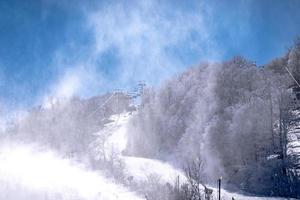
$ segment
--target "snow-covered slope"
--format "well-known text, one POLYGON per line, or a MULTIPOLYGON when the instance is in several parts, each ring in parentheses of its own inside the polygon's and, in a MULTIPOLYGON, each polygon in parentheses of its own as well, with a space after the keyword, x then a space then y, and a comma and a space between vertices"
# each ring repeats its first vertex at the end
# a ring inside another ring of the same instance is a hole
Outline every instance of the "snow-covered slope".
MULTIPOLYGON (((123 150, 126 148, 128 134, 127 129, 128 122, 131 116, 131 113, 124 113, 120 115, 115 115, 111 117, 112 122, 106 126, 106 130, 110 130, 109 136, 105 145, 107 149, 112 149, 117 150, 123 160, 125 164, 125 169, 128 176, 132 176, 134 180, 139 181, 145 181, 149 176, 154 174, 160 177, 160 181, 173 184, 178 175, 182 181, 186 180, 184 173, 180 170, 175 168, 171 165, 167 163, 157 160, 138 157, 130 157, 122 155, 123 150)), ((245 195, 241 193, 233 193, 223 190, 222 191, 222 199, 227 200, 231 200, 233 196, 234 199, 243 200, 253 200, 257 199, 270 200, 280 200, 285 198, 280 198, 260 197, 245 195)), ((211 187, 214 191, 214 197, 218 196, 217 195, 217 188, 211 187)))
POLYGON ((293 111, 292 113, 295 119, 293 124, 289 126, 289 128, 287 136, 287 153, 289 160, 290 158, 290 163, 292 163, 292 167, 296 172, 300 174, 300 122, 299 118, 300 114, 299 110, 295 110, 297 111, 293 111))
POLYGON ((114 200, 118 199, 131 200, 137 200, 142 199, 132 192, 120 185, 102 175, 100 172, 87 170, 84 166, 66 159, 61 158, 51 151, 47 151, 40 147, 17 144, 1 145, 0 154, 0 199, 10 200, 22 200, 26 199, 31 200, 37 200, 46 199, 57 200, 61 199, 66 200, 80 199, 93 200, 114 200))
POLYGON ((160 180, 172 184, 179 175, 182 181, 186 179, 183 174, 180 170, 176 169, 169 164, 158 160, 144 158, 138 157, 131 157, 122 155, 122 153, 125 149, 127 144, 127 128, 128 122, 132 114, 130 113, 123 113, 119 115, 115 115, 111 117, 112 122, 106 126, 104 131, 110 130, 111 132, 105 144, 106 151, 109 156, 112 150, 113 152, 118 154, 125 164, 125 170, 127 175, 133 177, 137 181, 146 181, 149 176, 154 174, 160 177, 160 180))
MULTIPOLYGON (((88 200, 138 200, 143 198, 129 189, 104 175, 100 171, 90 170, 80 163, 61 157, 55 153, 37 145, 26 145, 18 143, 8 142, 3 143, 0 147, 0 199, 13 200, 25 199, 36 200, 42 200, 46 199, 51 200, 77 200, 81 199, 88 200)), ((178 176, 183 183, 185 179, 184 173, 180 170, 167 163, 158 160, 135 157, 130 157, 122 155, 122 153, 126 147, 128 134, 127 130, 127 126, 132 114, 130 113, 125 113, 112 116, 109 123, 106 124, 105 128, 96 133, 96 139, 91 148, 96 148, 94 153, 97 153, 97 145, 103 145, 106 156, 116 153, 124 162, 125 173, 127 177, 131 177, 134 182, 144 182, 152 175, 157 175, 160 179, 161 183, 173 183, 178 176)), ((222 196, 225 200, 234 198, 244 200, 261 199, 270 200, 274 199, 278 200, 281 198, 266 198, 243 195, 222 190, 222 196)), ((211 187, 214 191, 215 198, 217 193, 215 188, 211 187)))

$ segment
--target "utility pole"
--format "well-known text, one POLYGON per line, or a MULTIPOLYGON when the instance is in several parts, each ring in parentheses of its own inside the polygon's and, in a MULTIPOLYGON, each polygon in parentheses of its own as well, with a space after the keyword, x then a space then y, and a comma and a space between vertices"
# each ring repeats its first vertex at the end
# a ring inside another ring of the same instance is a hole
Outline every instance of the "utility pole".
POLYGON ((218 200, 221 200, 221 182, 222 178, 221 176, 218 180, 218 200))

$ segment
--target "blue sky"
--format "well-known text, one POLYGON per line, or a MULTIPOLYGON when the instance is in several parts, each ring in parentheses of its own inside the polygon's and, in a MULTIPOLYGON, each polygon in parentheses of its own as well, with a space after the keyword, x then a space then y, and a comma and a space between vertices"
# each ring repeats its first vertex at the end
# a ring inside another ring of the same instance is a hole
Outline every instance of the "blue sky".
POLYGON ((174 74, 200 62, 211 60, 216 61, 228 59, 236 55, 240 55, 257 62, 260 66, 275 57, 283 54, 292 43, 296 36, 300 34, 300 0, 221 0, 166 1, 95 1, 31 0, 27 1, 11 0, 2 0, 0 4, 0 105, 10 107, 29 106, 42 103, 47 96, 63 96, 68 97, 75 95, 86 97, 118 88, 123 89, 130 89, 138 80, 144 80, 151 85, 156 85, 174 74))

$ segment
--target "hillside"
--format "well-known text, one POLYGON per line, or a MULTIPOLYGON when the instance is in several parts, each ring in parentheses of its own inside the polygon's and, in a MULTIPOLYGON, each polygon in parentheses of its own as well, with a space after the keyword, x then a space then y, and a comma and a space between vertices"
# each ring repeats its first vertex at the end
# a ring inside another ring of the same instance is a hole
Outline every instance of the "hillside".
POLYGON ((262 195, 289 196, 298 197, 300 192, 298 186, 299 176, 296 172, 299 158, 297 129, 299 108, 294 106, 299 100, 295 99, 296 94, 290 87, 296 87, 293 79, 285 69, 286 65, 295 71, 293 77, 299 77, 297 70, 299 65, 295 63, 297 59, 294 54, 298 46, 285 56, 272 62, 265 67, 258 67, 252 62, 241 57, 236 57, 226 62, 213 64, 209 63, 190 69, 166 82, 157 90, 149 88, 144 92, 141 108, 138 113, 133 119, 130 128, 130 136, 127 149, 128 155, 136 155, 165 160, 170 160, 180 167, 199 159, 203 165, 201 171, 202 180, 208 183, 214 183, 221 175, 229 188, 233 186, 245 191, 262 195))
MULTIPOLYGON (((104 158, 99 157, 104 150, 108 162, 114 160, 123 163, 121 173, 124 177, 122 180, 118 177, 113 178, 111 169, 104 168, 96 170, 97 166, 90 168, 85 161, 75 155, 71 157, 61 157, 60 153, 53 149, 52 151, 37 144, 22 144, 15 141, 7 141, 1 147, 1 154, 0 159, 2 164, 0 168, 1 191, 1 198, 10 199, 71 199, 97 199, 101 200, 120 199, 129 200, 150 198, 161 199, 165 199, 168 197, 161 198, 165 190, 161 190, 168 184, 175 186, 175 181, 178 177, 183 186, 187 180, 184 172, 168 163, 159 160, 140 157, 126 156, 124 152, 130 132, 129 131, 130 121, 138 113, 127 112, 109 116, 108 121, 104 126, 94 133, 95 138, 89 147, 92 156, 95 161, 100 161, 104 158), (100 149, 103 136, 105 134, 104 149, 100 149)), ((222 199, 229 199, 233 197, 237 199, 260 199, 273 200, 281 198, 268 198, 251 196, 240 193, 235 193, 222 190, 222 199)), ((217 196, 217 190, 213 187, 208 186, 213 190, 212 198, 217 196)), ((116 170, 119 165, 111 163, 110 167, 116 170)))
POLYGON ((299 133, 299 98, 297 81, 300 77, 297 60, 300 55, 297 44, 285 55, 262 67, 242 57, 235 57, 227 61, 218 63, 204 63, 186 70, 163 83, 159 88, 145 87, 144 83, 140 84, 136 95, 130 95, 126 92, 117 91, 90 98, 49 99, 44 105, 32 108, 20 116, 15 117, 3 131, 1 147, 3 151, 1 159, 3 166, 1 170, 3 186, 3 194, 12 199, 19 198, 12 192, 24 187, 22 195, 29 199, 53 198, 70 199, 106 199, 131 198, 153 200, 216 199, 216 182, 221 176, 224 199, 235 197, 242 199, 277 197, 298 198, 300 194, 299 181, 300 140, 299 133), (290 68, 289 74, 285 68, 290 68))

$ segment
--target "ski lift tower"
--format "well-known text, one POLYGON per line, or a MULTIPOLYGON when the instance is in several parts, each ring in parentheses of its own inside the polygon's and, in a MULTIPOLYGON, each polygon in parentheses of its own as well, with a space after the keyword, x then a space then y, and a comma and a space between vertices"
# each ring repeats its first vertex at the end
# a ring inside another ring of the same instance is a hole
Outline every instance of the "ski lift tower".
POLYGON ((145 81, 139 81, 138 86, 138 91, 140 96, 141 96, 143 92, 146 85, 145 81))
POLYGON ((145 81, 139 81, 136 87, 134 87, 133 91, 129 93, 128 92, 129 97, 133 100, 135 105, 138 106, 141 104, 141 98, 140 98, 142 95, 144 91, 144 89, 146 85, 145 81))

